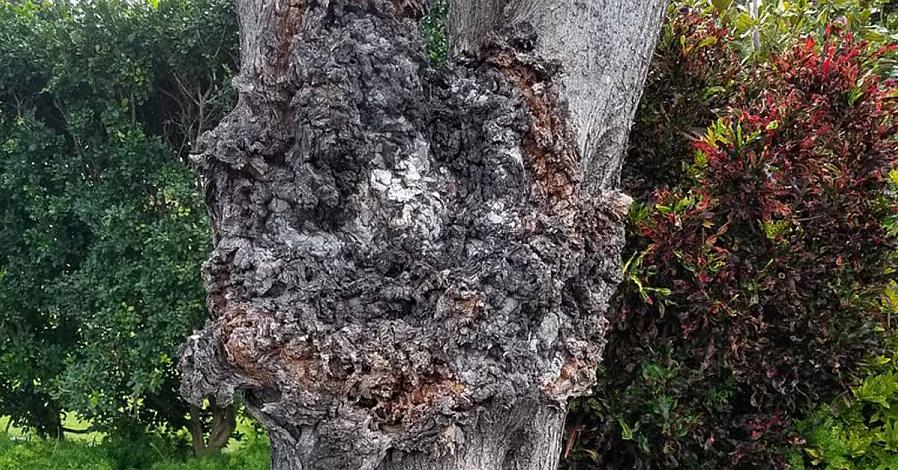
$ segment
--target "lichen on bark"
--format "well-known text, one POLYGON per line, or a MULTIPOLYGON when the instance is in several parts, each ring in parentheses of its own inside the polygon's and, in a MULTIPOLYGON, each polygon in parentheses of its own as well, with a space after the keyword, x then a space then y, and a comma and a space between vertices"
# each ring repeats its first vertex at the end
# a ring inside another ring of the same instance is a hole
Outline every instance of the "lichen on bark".
POLYGON ((534 52, 540 37, 528 23, 516 23, 492 32, 477 55, 436 70, 426 60, 416 22, 420 9, 384 0, 278 1, 240 0, 242 70, 235 82, 241 97, 235 110, 214 130, 205 135, 193 160, 203 180, 214 233, 215 249, 203 268, 212 320, 186 342, 181 351, 182 392, 193 404, 208 399, 225 406, 238 394, 271 434, 274 468, 333 469, 425 468, 441 454, 460 461, 445 468, 552 468, 556 457, 527 457, 513 437, 530 425, 519 415, 545 416, 545 435, 559 433, 566 400, 589 389, 604 345, 606 303, 618 281, 626 197, 610 190, 582 191, 580 151, 555 81, 561 67, 534 52), (491 446, 498 457, 474 457, 470 445, 491 446), (518 417, 497 427, 504 414, 518 417), (546 463, 523 467, 534 458, 546 463), (482 436, 500 430, 508 436, 482 436))

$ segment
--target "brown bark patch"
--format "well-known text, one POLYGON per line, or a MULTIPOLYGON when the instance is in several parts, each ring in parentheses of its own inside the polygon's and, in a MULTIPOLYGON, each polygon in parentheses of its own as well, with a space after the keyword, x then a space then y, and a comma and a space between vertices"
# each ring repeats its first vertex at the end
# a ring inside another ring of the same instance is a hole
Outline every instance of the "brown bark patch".
POLYGON ((269 369, 271 352, 276 348, 267 340, 263 331, 263 315, 249 312, 240 306, 231 304, 225 307, 221 319, 223 323, 221 327, 222 337, 224 341, 223 348, 233 364, 239 368, 247 377, 262 384, 273 383, 274 377, 269 369))
POLYGON ((444 399, 453 399, 462 395, 465 390, 463 383, 448 377, 436 375, 423 378, 422 382, 411 388, 400 392, 393 397, 381 403, 382 417, 387 424, 397 424, 401 422, 413 422, 420 413, 431 407, 437 402, 444 399))
POLYGON ((585 366, 578 361, 570 358, 561 368, 558 378, 554 381, 546 385, 544 389, 551 396, 558 396, 564 394, 565 391, 573 387, 573 386, 584 367, 585 366))
POLYGON ((522 148, 533 172, 536 189, 554 205, 568 206, 576 199, 579 180, 577 164, 578 152, 573 146, 574 136, 567 124, 566 111, 560 103, 557 90, 553 80, 557 66, 537 58, 528 52, 510 46, 516 41, 496 40, 485 49, 486 62, 494 66, 519 89, 532 118, 529 129, 523 137, 522 148))
POLYGON ((281 72, 286 71, 289 61, 290 54, 295 43, 294 39, 299 29, 300 24, 302 20, 302 13, 303 5, 301 1, 295 0, 290 0, 286 7, 286 12, 279 17, 278 40, 278 49, 276 59, 276 69, 281 72))
POLYGON ((286 348, 281 350, 279 355, 285 366, 285 370, 289 372, 291 376, 291 380, 301 385, 310 389, 319 389, 328 390, 335 392, 339 390, 343 382, 339 377, 335 377, 327 372, 323 367, 320 355, 313 351, 289 349, 286 348))

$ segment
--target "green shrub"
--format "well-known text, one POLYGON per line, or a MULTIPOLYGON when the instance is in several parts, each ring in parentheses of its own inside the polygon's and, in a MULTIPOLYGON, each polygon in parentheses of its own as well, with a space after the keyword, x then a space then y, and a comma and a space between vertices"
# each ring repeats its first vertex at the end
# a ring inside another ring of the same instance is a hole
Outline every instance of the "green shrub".
MULTIPOLYGON (((898 469, 898 349, 894 343, 890 356, 879 356, 871 359, 866 375, 846 394, 831 403, 820 406, 809 416, 796 424, 797 435, 793 438, 798 445, 790 460, 793 468, 811 468, 817 466, 833 469, 898 469)), ((894 285, 887 296, 895 298, 894 285)), ((894 335, 891 341, 897 343, 894 335)))
POLYGON ((268 470, 270 466, 270 446, 266 437, 255 434, 250 434, 240 446, 237 450, 229 453, 229 464, 231 469, 236 470, 268 470))
POLYGON ((0 337, 16 339, 0 341, 0 415, 10 415, 15 423, 51 437, 59 434, 63 411, 75 412, 103 431, 125 428, 175 430, 185 426, 188 405, 179 399, 175 355, 179 343, 207 317, 199 267, 211 246, 207 218, 195 176, 183 163, 198 133, 209 128, 230 107, 234 97, 229 82, 236 65, 237 33, 232 2, 225 0, 98 1, 0 1, 0 246, 0 337))
POLYGON ((267 438, 258 434, 253 429, 244 434, 238 445, 234 448, 216 455, 212 455, 199 459, 192 458, 174 459, 164 459, 154 464, 149 470, 268 470, 270 466, 270 449, 267 438))
POLYGON ((102 439, 98 445, 104 453, 113 463, 116 470, 149 469, 154 463, 168 459, 190 459, 193 455, 185 436, 172 433, 148 433, 133 429, 129 429, 127 433, 121 432, 112 434, 102 439))

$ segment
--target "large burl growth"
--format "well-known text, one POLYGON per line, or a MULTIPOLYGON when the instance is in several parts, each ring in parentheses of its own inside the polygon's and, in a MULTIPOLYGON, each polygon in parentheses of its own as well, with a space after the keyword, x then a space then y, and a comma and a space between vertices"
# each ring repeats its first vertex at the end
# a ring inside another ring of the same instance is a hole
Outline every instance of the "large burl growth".
MULTIPOLYGON (((203 177, 216 246, 204 269, 213 320, 182 348, 183 395, 197 405, 207 398, 223 406, 241 392, 250 411, 270 431, 274 469, 554 469, 567 399, 589 389, 602 352, 607 302, 619 280, 622 222, 628 199, 607 185, 585 184, 591 169, 582 155, 583 129, 575 127, 565 102, 564 61, 544 59, 541 32, 527 20, 502 24, 477 38, 476 49, 452 65, 436 70, 426 62, 417 23, 419 5, 381 0, 284 1, 240 0, 242 72, 235 81, 240 98, 236 109, 213 131, 204 136, 194 164, 203 177)), ((646 10, 660 18, 660 2, 646 10)))

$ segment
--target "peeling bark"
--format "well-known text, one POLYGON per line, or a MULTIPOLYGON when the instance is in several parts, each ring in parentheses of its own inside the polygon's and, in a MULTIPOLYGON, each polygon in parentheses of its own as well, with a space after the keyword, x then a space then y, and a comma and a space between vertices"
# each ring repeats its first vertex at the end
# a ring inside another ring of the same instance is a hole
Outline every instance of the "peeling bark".
MULTIPOLYGON (((249 411, 269 429, 274 469, 455 470, 515 469, 548 470, 557 465, 566 400, 589 389, 604 345, 606 303, 620 279, 620 254, 628 197, 613 190, 621 155, 600 158, 583 148, 614 147, 611 126, 627 126, 633 110, 582 111, 566 103, 576 96, 570 77, 578 66, 572 55, 552 54, 550 15, 513 15, 510 21, 477 30, 478 40, 466 59, 439 71, 428 66, 416 27, 421 5, 400 0, 237 0, 241 27, 241 72, 235 82, 240 95, 237 107, 216 129, 203 136, 193 162, 203 178, 214 233, 215 249, 203 268, 213 320, 181 349, 182 394, 195 405, 207 398, 224 407, 242 392, 249 411), (615 116, 602 135, 583 131, 586 116, 615 116)), ((652 0, 649 8, 632 8, 631 24, 646 28, 618 40, 633 39, 640 54, 608 65, 608 76, 627 77, 623 102, 635 104, 663 2, 652 0)))

